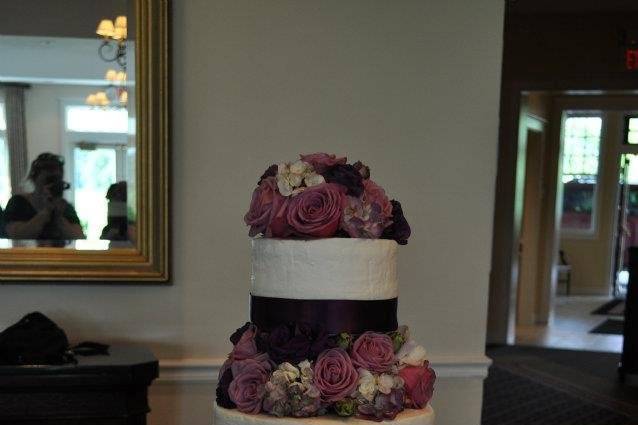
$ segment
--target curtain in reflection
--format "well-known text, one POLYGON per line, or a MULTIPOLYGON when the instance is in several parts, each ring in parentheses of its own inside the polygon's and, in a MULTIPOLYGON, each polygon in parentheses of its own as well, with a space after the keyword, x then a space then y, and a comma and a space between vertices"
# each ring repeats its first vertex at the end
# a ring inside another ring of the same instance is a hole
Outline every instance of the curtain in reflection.
POLYGON ((6 130, 9 158, 9 166, 11 186, 13 194, 18 192, 25 177, 28 171, 25 108, 24 93, 28 86, 24 85, 12 85, 4 85, 5 101, 6 130))

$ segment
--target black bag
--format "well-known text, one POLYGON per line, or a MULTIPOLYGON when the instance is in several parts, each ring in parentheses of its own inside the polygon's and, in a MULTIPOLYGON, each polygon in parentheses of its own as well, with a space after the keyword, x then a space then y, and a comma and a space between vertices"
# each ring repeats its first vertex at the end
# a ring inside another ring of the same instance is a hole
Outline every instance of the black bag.
POLYGON ((18 322, 0 333, 0 364, 7 365, 59 365, 75 361, 72 353, 69 349, 69 341, 64 331, 51 320, 41 313, 35 312, 27 315, 18 322))

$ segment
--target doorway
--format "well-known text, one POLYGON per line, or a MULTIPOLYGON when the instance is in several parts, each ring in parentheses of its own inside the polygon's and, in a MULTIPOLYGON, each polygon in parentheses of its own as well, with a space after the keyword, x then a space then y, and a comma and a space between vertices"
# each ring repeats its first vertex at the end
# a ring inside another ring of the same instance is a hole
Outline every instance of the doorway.
POLYGON ((514 297, 510 318, 513 337, 509 343, 558 348, 620 352, 622 345, 623 292, 627 281, 627 247, 638 244, 638 125, 634 111, 638 106, 638 97, 630 93, 621 95, 576 95, 560 92, 522 93, 515 195, 511 201, 514 212, 514 250, 512 261, 511 287, 514 297), (545 108, 539 111, 537 99, 544 99, 545 108), (537 129, 531 128, 529 124, 535 120, 537 129))

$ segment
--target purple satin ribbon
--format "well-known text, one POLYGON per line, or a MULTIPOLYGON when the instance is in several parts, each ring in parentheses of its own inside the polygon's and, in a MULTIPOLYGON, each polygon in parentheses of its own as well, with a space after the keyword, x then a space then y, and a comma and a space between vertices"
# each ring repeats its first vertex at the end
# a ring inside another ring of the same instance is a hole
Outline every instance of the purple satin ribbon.
POLYGON ((251 303, 250 314, 251 320, 260 330, 269 331, 282 324, 295 323, 304 323, 313 326, 322 326, 325 331, 333 335, 342 332, 347 332, 353 334, 360 334, 366 331, 389 332, 398 329, 397 314, 397 298, 382 300, 304 300, 263 297, 251 295, 251 303))

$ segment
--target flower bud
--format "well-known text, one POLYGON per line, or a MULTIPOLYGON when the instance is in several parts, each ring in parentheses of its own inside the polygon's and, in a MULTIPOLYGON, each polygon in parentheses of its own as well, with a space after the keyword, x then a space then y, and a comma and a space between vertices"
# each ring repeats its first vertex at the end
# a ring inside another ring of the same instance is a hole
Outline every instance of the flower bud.
POLYGON ((347 351, 350 347, 352 343, 353 340, 352 335, 346 332, 341 332, 336 338, 336 343, 338 347, 342 348, 347 351))
POLYGON ((398 331, 397 331, 390 333, 390 336, 393 342, 394 348, 395 353, 399 351, 406 341, 406 339, 405 335, 398 331))
POLYGON ((343 417, 352 416, 356 413, 357 403, 355 399, 349 398, 345 398, 345 399, 335 402, 334 407, 335 411, 338 415, 343 417))

